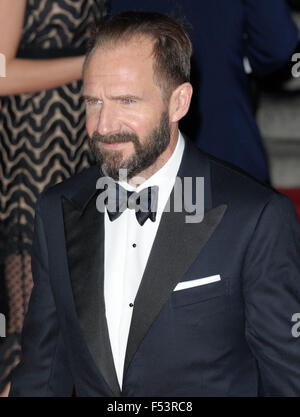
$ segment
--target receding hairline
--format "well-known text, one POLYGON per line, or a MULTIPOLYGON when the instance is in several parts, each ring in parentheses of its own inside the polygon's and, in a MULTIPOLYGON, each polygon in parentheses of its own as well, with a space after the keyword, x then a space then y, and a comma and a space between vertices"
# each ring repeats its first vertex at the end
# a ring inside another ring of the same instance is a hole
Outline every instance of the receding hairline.
POLYGON ((83 65, 82 72, 82 78, 83 80, 88 65, 92 57, 97 50, 103 49, 103 51, 108 50, 114 50, 128 45, 131 43, 138 43, 138 41, 150 41, 152 48, 149 57, 154 58, 154 53, 155 37, 150 33, 145 33, 141 31, 141 32, 126 33, 119 36, 104 38, 103 40, 99 40, 91 49, 87 54, 83 65))

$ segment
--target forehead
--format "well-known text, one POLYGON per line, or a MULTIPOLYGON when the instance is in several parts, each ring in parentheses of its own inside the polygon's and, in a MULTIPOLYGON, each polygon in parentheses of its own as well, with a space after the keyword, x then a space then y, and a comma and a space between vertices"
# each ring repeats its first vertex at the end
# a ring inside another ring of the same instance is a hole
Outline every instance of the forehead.
POLYGON ((96 49, 92 55, 86 69, 84 77, 84 83, 85 87, 102 84, 105 85, 119 83, 126 83, 129 85, 143 85, 150 84, 152 88, 154 83, 153 72, 153 59, 152 55, 153 49, 153 41, 149 38, 142 35, 116 45, 109 43, 96 49))

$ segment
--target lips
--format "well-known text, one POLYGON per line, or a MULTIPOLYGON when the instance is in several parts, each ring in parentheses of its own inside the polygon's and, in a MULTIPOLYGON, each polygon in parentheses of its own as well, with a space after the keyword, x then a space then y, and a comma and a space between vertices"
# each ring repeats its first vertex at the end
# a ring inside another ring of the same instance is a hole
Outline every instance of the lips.
POLYGON ((128 141, 129 142, 125 142, 109 143, 103 143, 102 141, 101 145, 105 147, 106 149, 117 150, 125 148, 130 142, 128 141))

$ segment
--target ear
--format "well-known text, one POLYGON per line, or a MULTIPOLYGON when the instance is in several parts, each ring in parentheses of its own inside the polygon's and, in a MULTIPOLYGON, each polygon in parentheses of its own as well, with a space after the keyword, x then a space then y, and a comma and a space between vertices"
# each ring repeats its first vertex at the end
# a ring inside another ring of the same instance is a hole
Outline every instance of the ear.
POLYGON ((169 106, 169 114, 170 122, 177 122, 184 117, 187 113, 189 109, 193 91, 192 85, 187 82, 182 84, 175 89, 172 94, 170 99, 169 106))

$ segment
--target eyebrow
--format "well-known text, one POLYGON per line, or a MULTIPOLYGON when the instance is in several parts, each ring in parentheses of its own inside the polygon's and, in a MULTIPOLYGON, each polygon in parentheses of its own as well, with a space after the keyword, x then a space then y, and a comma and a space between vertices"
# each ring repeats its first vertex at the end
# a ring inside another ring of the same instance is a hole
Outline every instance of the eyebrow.
POLYGON ((83 95, 81 96, 83 100, 92 99, 98 99, 102 100, 100 98, 88 95, 83 95))
MULTIPOLYGON (((141 100, 141 98, 137 96, 130 94, 123 94, 125 95, 111 96, 107 97, 111 100, 118 101, 118 100, 127 99, 141 100)), ((92 99, 102 100, 101 98, 94 96, 86 95, 82 95, 83 100, 92 99)))

